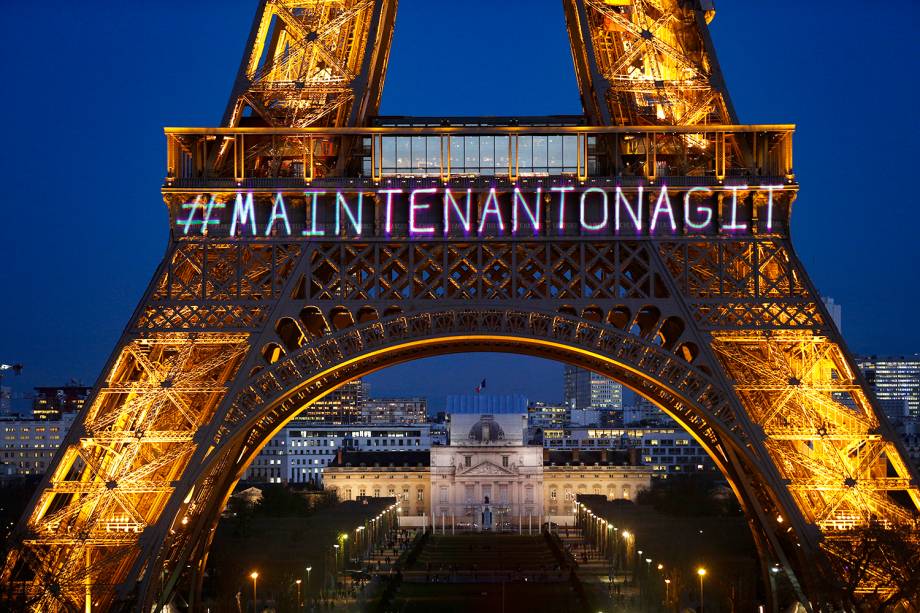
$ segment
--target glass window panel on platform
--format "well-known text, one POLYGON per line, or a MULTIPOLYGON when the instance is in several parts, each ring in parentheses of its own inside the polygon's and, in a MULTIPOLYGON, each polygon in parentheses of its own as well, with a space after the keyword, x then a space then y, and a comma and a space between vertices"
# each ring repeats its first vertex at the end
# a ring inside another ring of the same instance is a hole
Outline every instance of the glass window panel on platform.
POLYGON ((438 175, 441 171, 441 137, 437 136, 430 136, 425 137, 427 149, 426 160, 427 158, 427 170, 429 175, 438 175))
MULTIPOLYGON (((567 135, 563 137, 563 145, 564 151, 563 164, 565 172, 577 172, 578 158, 578 137, 574 135, 567 135)), ((589 137, 593 139, 595 137, 589 137)))
POLYGON ((451 171, 453 173, 462 173, 464 166, 464 139, 461 137, 451 137, 449 151, 451 171))
POLYGON ((416 136, 411 138, 412 170, 416 171, 414 174, 424 173, 427 169, 428 165, 428 161, 426 158, 427 151, 426 142, 426 137, 422 136, 416 136))
POLYGON ((394 174, 396 171, 396 139, 393 137, 385 137, 382 139, 381 150, 382 148, 381 157, 382 155, 381 168, 382 172, 386 174, 394 174))
POLYGON ((520 136, 517 140, 518 155, 517 164, 517 172, 526 174, 532 172, 533 158, 533 143, 534 137, 530 136, 520 136))
POLYGON ((491 175, 495 174, 495 137, 491 136, 483 136, 479 138, 480 154, 480 172, 484 175, 491 175))
POLYGON ((547 136, 547 166, 550 171, 559 170, 564 168, 564 150, 565 140, 570 137, 562 136, 547 136))
POLYGON ((371 153, 373 145, 371 138, 366 137, 362 139, 363 152, 362 163, 362 176, 371 176, 373 173, 371 153))
MULTIPOLYGON (((532 172, 538 173, 546 171, 547 163, 547 136, 534 136, 532 139, 533 148, 532 167, 527 169, 532 172)), ((522 163, 520 171, 525 173, 525 167, 522 163)))
POLYGON ((587 162, 588 166, 587 170, 590 176, 596 176, 598 173, 598 154, 597 137, 593 136, 589 136, 587 139, 587 162))
POLYGON ((411 143, 409 138, 405 137, 396 137, 396 167, 398 173, 406 173, 412 168, 411 161, 411 143))
POLYGON ((510 136, 494 136, 495 146, 495 167, 497 173, 507 172, 509 160, 509 148, 510 136))
POLYGON ((475 173, 479 171, 479 138, 474 136, 465 136, 464 140, 465 156, 463 165, 465 172, 471 173, 475 173))
MULTIPOLYGON (((380 148, 382 172, 386 175, 403 175, 426 176, 438 175, 441 171, 442 136, 400 136, 382 138, 380 148)), ((523 175, 562 173, 574 173, 577 169, 577 137, 573 135, 527 135, 516 137, 517 155, 515 171, 523 175)), ((454 136, 449 138, 450 170, 452 174, 502 175, 508 173, 510 137, 503 135, 485 135, 481 136, 454 136)), ((371 172, 370 159, 364 159, 364 167, 367 174, 371 172)), ((592 147, 596 147, 593 136, 589 141, 592 147)))

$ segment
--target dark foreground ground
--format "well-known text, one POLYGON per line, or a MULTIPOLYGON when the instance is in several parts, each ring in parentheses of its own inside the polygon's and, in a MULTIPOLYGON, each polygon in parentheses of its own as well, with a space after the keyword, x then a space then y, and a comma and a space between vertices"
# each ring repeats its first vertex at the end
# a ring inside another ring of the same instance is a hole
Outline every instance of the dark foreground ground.
POLYGON ((535 612, 539 611, 569 613, 581 613, 585 610, 576 599, 574 592, 567 584, 560 584, 507 583, 509 584, 481 584, 437 585, 415 584, 406 585, 401 589, 395 610, 407 613, 465 613, 473 611, 483 613, 494 613, 535 612))
POLYGON ((451 536, 430 536, 416 559, 402 571, 402 581, 389 610, 410 613, 420 613, 434 611, 441 613, 458 613, 470 611, 493 613, 521 611, 557 611, 561 613, 580 613, 585 610, 585 601, 579 597, 573 581, 571 568, 547 535, 527 536, 482 533, 451 536))

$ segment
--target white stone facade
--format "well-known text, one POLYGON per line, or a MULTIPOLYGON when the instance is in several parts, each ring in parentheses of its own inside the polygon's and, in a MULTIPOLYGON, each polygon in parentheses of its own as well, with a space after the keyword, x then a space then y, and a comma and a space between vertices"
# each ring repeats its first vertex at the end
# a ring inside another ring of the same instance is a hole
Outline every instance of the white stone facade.
POLYGON ((497 529, 507 529, 529 521, 538 526, 543 514, 543 463, 541 447, 519 445, 452 445, 444 447, 433 447, 431 453, 431 499, 432 517, 436 520, 476 529, 481 523, 480 515, 488 499, 493 515, 493 526, 497 529))
POLYGON ((527 425, 527 412, 510 412, 497 414, 463 413, 451 414, 449 428, 449 446, 433 447, 431 453, 431 513, 434 521, 476 529, 482 527, 482 513, 487 510, 492 512, 492 527, 499 530, 512 528, 528 521, 538 524, 543 515, 542 484, 543 462, 541 447, 524 445, 524 436, 527 425))

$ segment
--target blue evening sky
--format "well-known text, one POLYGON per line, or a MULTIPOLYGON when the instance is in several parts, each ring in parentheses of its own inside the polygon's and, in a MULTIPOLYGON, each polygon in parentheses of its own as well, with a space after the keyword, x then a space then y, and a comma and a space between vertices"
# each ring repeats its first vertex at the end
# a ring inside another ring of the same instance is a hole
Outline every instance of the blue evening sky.
MULTIPOLYGON (((7 3, 0 26, 0 51, 6 119, 0 161, 4 173, 0 238, 0 362, 23 362, 23 376, 6 380, 21 394, 35 385, 56 385, 71 377, 93 382, 142 294, 167 244, 167 217, 158 192, 164 171, 164 125, 216 125, 220 120, 257 4, 256 0, 137 0, 127 3, 51 0, 40 3, 7 3)), ((920 300, 914 195, 909 186, 917 167, 918 3, 912 0, 773 2, 721 0, 711 31, 742 123, 798 123, 795 166, 802 187, 793 218, 796 249, 820 290, 843 304, 844 334, 856 352, 902 354, 920 352, 920 333, 914 316, 920 300)), ((544 114, 581 112, 559 0, 462 1, 401 0, 381 113, 388 114, 544 114)), ((468 393, 485 376, 492 393, 518 392, 549 400, 561 397, 561 365, 494 353, 437 358, 395 368, 371 376, 374 394, 429 394, 437 407, 446 393, 468 393)))

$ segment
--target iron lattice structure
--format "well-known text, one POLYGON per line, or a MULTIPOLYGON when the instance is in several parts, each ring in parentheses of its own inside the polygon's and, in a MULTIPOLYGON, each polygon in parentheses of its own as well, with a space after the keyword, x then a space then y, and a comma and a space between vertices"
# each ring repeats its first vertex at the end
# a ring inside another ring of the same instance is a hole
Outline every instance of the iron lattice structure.
POLYGON ((707 26, 714 15, 712 1, 685 2, 678 0, 565 0, 564 5, 577 76, 586 113, 594 123, 625 125, 661 124, 682 125, 736 123, 736 117, 721 74, 707 26))
MULTIPOLYGON (((837 596, 827 590, 858 529, 872 525, 915 531, 920 492, 903 450, 870 397, 848 351, 793 250, 787 223, 797 188, 792 168, 792 126, 738 126, 706 30, 709 6, 673 0, 565 0, 564 5, 587 121, 469 127, 450 123, 366 127, 379 99, 395 14, 395 2, 273 0, 261 3, 223 128, 167 130, 168 164, 163 193, 172 226, 168 250, 97 384, 85 412, 69 434, 19 526, 2 578, 7 600, 38 610, 144 609, 162 605, 182 590, 194 608, 213 530, 229 494, 261 447, 290 419, 323 395, 352 379, 399 362, 451 352, 506 351, 557 359, 615 378, 656 403, 696 436, 728 479, 749 517, 768 583, 774 564, 783 569, 800 601, 815 608, 837 596), (722 191, 712 197, 714 212, 746 207, 749 233, 682 231, 601 236, 585 230, 583 194, 581 229, 563 229, 563 212, 534 216, 532 235, 443 231, 413 237, 402 218, 391 225, 392 193, 455 189, 478 212, 517 206, 518 195, 542 197, 573 184, 597 194, 615 184, 651 217, 664 201, 642 198, 666 181, 684 193, 722 191), (217 213, 243 206, 252 195, 251 233, 234 233, 217 213), (359 232, 348 236, 342 225, 340 202, 360 195, 358 212, 348 209, 359 232), (305 218, 272 225, 285 198, 303 209, 305 218), (317 201, 321 193, 334 194, 335 222, 317 219, 317 201), (265 231, 255 232, 256 205, 272 209, 265 231), (534 150, 559 145, 559 163, 552 149, 541 163, 534 150), (471 163, 472 144, 493 149, 471 163), (782 186, 766 194, 746 184, 782 186)), ((858 580, 859 593, 895 594, 892 570, 875 564, 858 580)))
POLYGON ((379 104, 396 13, 397 0, 261 0, 242 63, 224 118, 224 125, 236 126, 254 123, 290 127, 357 125, 377 109, 379 104))

